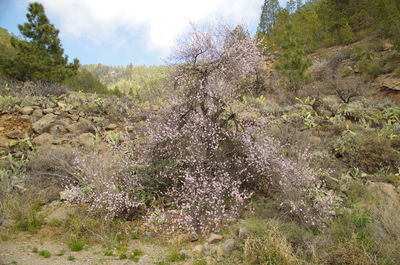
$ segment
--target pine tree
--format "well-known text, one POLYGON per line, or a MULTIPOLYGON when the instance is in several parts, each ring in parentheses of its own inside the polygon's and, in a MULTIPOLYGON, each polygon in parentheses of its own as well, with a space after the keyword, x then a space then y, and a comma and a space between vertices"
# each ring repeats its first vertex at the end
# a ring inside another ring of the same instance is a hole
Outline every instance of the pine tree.
POLYGON ((277 0, 265 0, 263 5, 258 28, 258 33, 261 33, 266 35, 269 36, 273 27, 275 24, 276 20, 276 16, 279 12, 280 10, 279 1, 277 0))
POLYGON ((310 62, 304 56, 304 50, 300 46, 294 37, 293 26, 290 24, 286 24, 286 32, 283 43, 282 47, 283 53, 279 59, 276 67, 284 81, 285 85, 287 89, 296 93, 303 87, 303 85, 309 81, 311 77, 307 72, 308 67, 310 66, 310 62))
POLYGON ((27 16, 28 22, 22 25, 17 25, 24 39, 19 39, 15 37, 11 38, 11 43, 17 52, 16 56, 7 60, 3 60, 1 66, 8 77, 22 81, 33 80, 39 80, 53 82, 61 82, 67 78, 76 74, 79 66, 79 62, 76 58, 72 63, 68 63, 68 56, 64 56, 64 51, 62 48, 61 42, 58 37, 59 31, 50 22, 46 16, 43 5, 39 3, 29 3, 27 16))

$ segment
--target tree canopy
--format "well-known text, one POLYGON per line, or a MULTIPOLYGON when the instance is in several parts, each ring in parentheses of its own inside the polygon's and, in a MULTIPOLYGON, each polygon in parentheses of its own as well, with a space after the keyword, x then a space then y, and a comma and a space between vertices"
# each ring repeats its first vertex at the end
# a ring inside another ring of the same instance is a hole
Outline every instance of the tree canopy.
POLYGON ((34 3, 29 3, 27 17, 28 22, 18 26, 23 38, 11 37, 11 44, 14 49, 16 54, 13 56, 8 56, 0 55, 0 67, 3 73, 6 77, 22 81, 33 80, 39 80, 51 82, 63 82, 66 78, 76 74, 79 66, 79 59, 74 59, 73 63, 68 63, 68 56, 64 55, 64 51, 62 47, 60 39, 58 37, 59 32, 46 16, 44 8, 42 4, 36 2, 34 3))

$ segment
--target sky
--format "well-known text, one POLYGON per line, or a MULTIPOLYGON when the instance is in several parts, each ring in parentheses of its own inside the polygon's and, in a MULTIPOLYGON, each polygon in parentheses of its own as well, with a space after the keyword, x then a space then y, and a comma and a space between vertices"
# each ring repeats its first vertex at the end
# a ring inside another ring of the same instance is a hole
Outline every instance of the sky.
MULTIPOLYGON (((177 40, 184 35, 192 23, 200 26, 221 23, 233 25, 241 24, 246 26, 253 34, 256 30, 262 5, 265 0, 36 0, 44 5, 46 14, 52 24, 61 31, 59 35, 65 52, 70 58, 78 58, 82 64, 101 64, 117 66, 130 64, 137 65, 159 65, 165 63, 177 40)), ((0 0, 0 27, 6 28, 10 32, 16 35, 20 35, 16 25, 26 23, 28 0, 0 0)))

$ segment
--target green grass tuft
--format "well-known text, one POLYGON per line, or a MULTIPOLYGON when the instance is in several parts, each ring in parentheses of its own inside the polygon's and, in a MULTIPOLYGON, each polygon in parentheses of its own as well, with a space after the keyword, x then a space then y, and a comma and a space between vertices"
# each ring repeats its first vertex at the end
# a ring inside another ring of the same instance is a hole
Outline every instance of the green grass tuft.
POLYGON ((45 258, 50 258, 51 257, 51 253, 50 252, 46 250, 43 250, 39 252, 39 256, 41 256, 45 258))
POLYGON ((170 262, 183 261, 187 259, 189 257, 186 254, 182 253, 174 252, 172 252, 168 254, 166 258, 167 261, 170 262))
POLYGON ((79 251, 83 249, 85 245, 85 241, 81 239, 77 239, 75 240, 74 240, 68 244, 68 246, 70 250, 75 252, 79 251))

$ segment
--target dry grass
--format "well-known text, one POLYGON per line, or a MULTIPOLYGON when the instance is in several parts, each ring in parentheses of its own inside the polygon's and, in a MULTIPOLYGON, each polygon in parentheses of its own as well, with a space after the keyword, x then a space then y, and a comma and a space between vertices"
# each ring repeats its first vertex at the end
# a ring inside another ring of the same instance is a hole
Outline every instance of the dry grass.
POLYGON ((282 225, 278 220, 272 219, 265 221, 253 219, 254 220, 249 220, 244 224, 248 227, 250 232, 248 238, 245 239, 243 243, 243 264, 279 264, 283 265, 302 264, 296 256, 291 246, 286 237, 282 232, 282 225))

